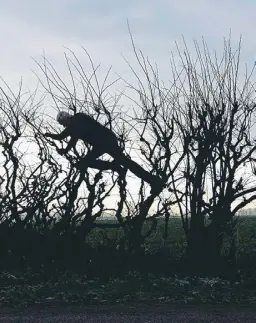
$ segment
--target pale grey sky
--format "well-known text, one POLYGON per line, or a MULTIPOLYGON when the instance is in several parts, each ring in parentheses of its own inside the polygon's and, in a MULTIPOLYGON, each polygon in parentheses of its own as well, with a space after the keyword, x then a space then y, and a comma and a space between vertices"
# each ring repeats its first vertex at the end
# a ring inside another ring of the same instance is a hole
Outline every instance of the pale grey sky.
POLYGON ((175 51, 175 41, 180 42, 183 34, 189 46, 194 38, 198 40, 203 36, 210 48, 222 52, 224 37, 228 37, 231 29, 233 42, 238 43, 240 35, 242 35, 242 62, 251 64, 255 61, 256 47, 253 41, 254 37, 256 12, 256 1, 250 0, 157 0, 132 0, 128 1, 116 0, 46 0, 42 1, 26 0, 0 0, 0 75, 12 88, 16 87, 22 75, 24 82, 24 87, 29 86, 32 90, 36 83, 36 79, 31 70, 39 71, 31 57, 40 60, 40 56, 44 51, 47 57, 54 65, 63 77, 68 77, 68 73, 63 55, 64 47, 68 47, 79 56, 82 52, 81 45, 87 49, 96 65, 101 62, 106 71, 112 64, 113 70, 128 80, 130 76, 129 69, 121 54, 128 58, 129 62, 134 63, 134 57, 127 25, 128 20, 137 47, 143 51, 144 55, 149 56, 150 60, 157 63, 162 74, 159 78, 168 79, 169 70, 169 60, 171 51, 175 51))
POLYGON ((25 77, 23 83, 33 85, 34 77, 29 69, 37 69, 30 56, 38 59, 44 49, 47 56, 56 66, 59 71, 66 71, 63 57, 64 45, 79 54, 81 45, 87 49, 96 63, 100 62, 107 68, 113 64, 113 71, 125 74, 128 70, 127 66, 120 54, 124 54, 128 59, 133 57, 127 26, 128 19, 137 46, 153 61, 158 63, 163 70, 168 67, 168 60, 170 53, 174 48, 174 41, 180 41, 182 33, 189 44, 193 38, 200 40, 202 35, 212 49, 222 49, 223 37, 227 37, 231 28, 234 42, 238 41, 241 33, 243 37, 243 60, 250 62, 254 61, 255 53, 254 36, 256 12, 256 2, 251 0, 192 0, 140 0, 123 1, 119 0, 46 0, 42 1, 26 0, 0 0, 0 41, 1 45, 0 58, 0 75, 11 85, 18 82, 21 76, 25 77))

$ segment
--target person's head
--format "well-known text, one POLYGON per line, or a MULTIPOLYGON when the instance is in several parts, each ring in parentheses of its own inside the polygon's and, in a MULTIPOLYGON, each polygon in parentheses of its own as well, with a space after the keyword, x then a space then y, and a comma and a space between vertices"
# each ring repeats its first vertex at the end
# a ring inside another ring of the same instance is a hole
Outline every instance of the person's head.
POLYGON ((58 123, 64 126, 65 127, 67 127, 70 123, 72 117, 73 116, 68 113, 64 111, 60 111, 58 114, 56 119, 58 123))

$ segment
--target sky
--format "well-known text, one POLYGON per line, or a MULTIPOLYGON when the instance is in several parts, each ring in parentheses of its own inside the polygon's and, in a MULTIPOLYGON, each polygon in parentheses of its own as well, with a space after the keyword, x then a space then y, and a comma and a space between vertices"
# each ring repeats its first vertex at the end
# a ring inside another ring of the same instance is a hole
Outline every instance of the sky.
POLYGON ((127 24, 128 21, 137 48, 141 50, 153 62, 157 63, 163 79, 168 79, 169 71, 169 60, 172 51, 175 51, 175 41, 181 44, 183 35, 188 45, 192 45, 193 39, 200 40, 203 36, 210 49, 222 52, 224 37, 228 37, 231 29, 233 43, 237 44, 242 34, 242 52, 241 63, 254 63, 256 55, 256 46, 253 42, 256 22, 256 1, 250 0, 175 0, 132 0, 128 1, 116 0, 46 0, 42 1, 26 0, 0 0, 0 41, 1 45, 0 56, 0 75, 8 84, 11 88, 15 89, 19 83, 22 76, 24 86, 33 89, 36 85, 37 80, 32 70, 39 74, 39 70, 33 59, 40 61, 40 56, 44 53, 64 79, 68 78, 68 73, 63 54, 68 47, 80 57, 84 57, 81 45, 89 52, 96 65, 101 63, 105 73, 111 65, 114 72, 129 80, 131 76, 129 68, 122 55, 124 55, 133 65, 135 61, 127 24))
POLYGON ((42 1, 24 0, 0 0, 0 41, 2 45, 0 53, 0 75, 11 86, 19 82, 22 75, 25 85, 33 86, 35 78, 31 70, 38 70, 32 58, 39 60, 41 55, 44 51, 48 59, 53 62, 59 71, 67 71, 63 57, 64 47, 68 47, 78 55, 81 53, 81 46, 86 48, 96 63, 102 63, 106 70, 111 64, 114 71, 124 76, 128 75, 129 70, 121 54, 129 59, 133 58, 132 48, 127 26, 127 18, 137 47, 153 61, 158 63, 163 70, 167 68, 171 50, 175 50, 175 41, 180 41, 183 34, 188 44, 194 39, 200 40, 203 35, 211 49, 222 50, 223 37, 228 37, 231 28, 232 34, 232 39, 237 42, 241 34, 243 38, 243 59, 248 62, 254 61, 256 52, 253 44, 256 13, 256 2, 251 0, 240 1, 236 0, 176 0, 133 0, 129 1, 113 0, 96 0, 92 1, 82 0, 46 0, 42 1))

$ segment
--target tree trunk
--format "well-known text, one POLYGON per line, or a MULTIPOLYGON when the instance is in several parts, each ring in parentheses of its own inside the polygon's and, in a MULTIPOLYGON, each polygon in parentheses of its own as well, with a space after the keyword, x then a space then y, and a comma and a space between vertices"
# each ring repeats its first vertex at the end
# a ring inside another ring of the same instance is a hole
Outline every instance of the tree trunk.
POLYGON ((141 250, 141 247, 144 242, 144 240, 142 234, 142 229, 143 223, 142 219, 137 218, 133 218, 131 221, 129 230, 128 241, 128 252, 133 253, 141 250))
POLYGON ((187 243, 187 259, 189 264, 189 268, 193 273, 198 274, 203 274, 219 272, 221 268, 221 262, 222 258, 221 256, 222 244, 223 240, 220 232, 220 228, 212 222, 210 225, 201 227, 190 227, 189 231, 187 243))

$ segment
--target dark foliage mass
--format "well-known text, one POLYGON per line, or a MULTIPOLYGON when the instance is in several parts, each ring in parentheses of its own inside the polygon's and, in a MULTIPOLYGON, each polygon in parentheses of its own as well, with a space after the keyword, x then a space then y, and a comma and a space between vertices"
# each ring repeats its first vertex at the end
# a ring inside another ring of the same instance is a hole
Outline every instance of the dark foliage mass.
MULTIPOLYGON (((72 51, 65 56, 71 82, 69 87, 45 57, 42 63, 37 63, 40 69, 39 80, 46 94, 40 101, 37 92, 28 95, 22 93, 22 86, 17 94, 12 92, 5 83, 0 89, 0 144, 1 148, 0 167, 0 252, 2 268, 32 268, 52 272, 60 268, 86 272, 89 276, 120 275, 131 270, 169 274, 173 272, 235 272, 238 268, 237 235, 238 222, 236 216, 241 209, 256 199, 254 179, 256 174, 255 159, 256 142, 253 136, 254 119, 256 110, 253 77, 253 71, 242 80, 239 72, 240 46, 236 52, 232 52, 230 41, 226 41, 222 58, 211 55, 204 41, 201 48, 195 43, 196 61, 185 47, 184 54, 177 48, 180 60, 178 64, 171 59, 172 82, 166 87, 160 80, 158 70, 133 46, 134 51, 140 70, 130 67, 135 79, 134 85, 122 79, 107 81, 110 76, 110 70, 101 83, 96 76, 98 70, 88 55, 92 70, 90 76, 72 51), (136 177, 120 166, 116 160, 105 154, 85 168, 80 167, 92 147, 87 143, 78 142, 72 151, 63 149, 68 143, 67 139, 57 141, 45 136, 45 132, 60 133, 61 129, 55 120, 55 115, 61 108, 72 114, 83 112, 115 133, 121 151, 130 165, 138 165, 141 170, 137 174, 143 174, 143 169, 149 178, 159 178, 164 185, 161 189, 153 190, 143 178, 136 177), (179 253, 172 253, 176 242, 165 244, 170 236, 170 218, 174 213, 179 214, 184 234, 184 243, 179 253), (161 237, 158 241, 158 250, 152 253, 147 246, 151 238, 161 226, 161 237), (112 94, 116 82, 124 82, 127 90, 121 95, 112 94), (44 103, 51 100, 56 108, 47 111, 44 103), (113 221, 101 221, 105 214, 112 214, 113 221), (127 113, 126 105, 132 106, 127 113)), ((241 254, 240 258, 244 264, 246 256, 241 254)))

